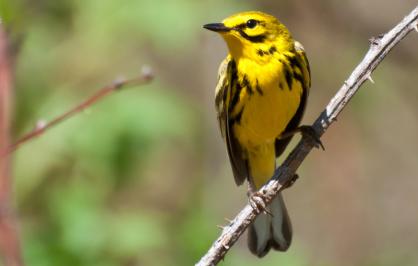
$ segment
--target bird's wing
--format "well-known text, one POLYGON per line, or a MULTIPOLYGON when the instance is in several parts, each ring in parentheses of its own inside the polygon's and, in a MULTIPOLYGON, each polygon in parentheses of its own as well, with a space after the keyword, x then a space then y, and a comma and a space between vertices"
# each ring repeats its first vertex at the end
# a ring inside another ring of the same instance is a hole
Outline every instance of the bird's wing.
POLYGON ((309 90, 311 86, 311 76, 309 62, 306 55, 305 50, 301 43, 300 43, 297 41, 295 41, 295 48, 298 56, 297 57, 297 58, 300 63, 302 67, 302 69, 301 69, 304 79, 303 85, 303 89, 309 91, 309 90))
POLYGON ((221 64, 218 71, 218 81, 215 90, 215 105, 217 113, 217 117, 222 136, 225 140, 226 134, 226 107, 225 105, 227 92, 230 85, 230 70, 228 71, 230 60, 229 58, 226 58, 221 64))
POLYGON ((218 73, 218 81, 215 92, 215 103, 219 125, 222 136, 226 142, 228 154, 234 177, 236 184, 240 185, 244 182, 248 175, 248 171, 246 159, 244 157, 243 151, 232 130, 232 123, 229 118, 229 110, 228 106, 231 98, 231 91, 232 77, 237 75, 233 75, 233 71, 236 71, 235 62, 228 56, 221 64, 218 73))

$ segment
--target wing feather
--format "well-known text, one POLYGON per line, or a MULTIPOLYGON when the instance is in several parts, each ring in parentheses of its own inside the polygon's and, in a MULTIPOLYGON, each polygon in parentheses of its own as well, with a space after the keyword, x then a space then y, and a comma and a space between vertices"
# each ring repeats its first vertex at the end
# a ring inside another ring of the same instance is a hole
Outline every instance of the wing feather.
POLYGON ((234 82, 232 79, 236 74, 234 76, 234 71, 236 72, 235 62, 228 56, 221 64, 218 73, 218 81, 215 92, 215 103, 220 130, 223 137, 226 143, 229 158, 236 184, 240 185, 244 182, 248 175, 248 165, 241 147, 235 136, 232 129, 233 123, 229 118, 229 108, 228 104, 231 98, 231 87, 234 82))
POLYGON ((304 89, 309 90, 311 86, 311 76, 309 62, 306 55, 305 50, 301 43, 300 43, 297 41, 295 41, 295 47, 297 54, 297 61, 298 59, 302 66, 302 72, 304 79, 304 83, 303 85, 304 89))

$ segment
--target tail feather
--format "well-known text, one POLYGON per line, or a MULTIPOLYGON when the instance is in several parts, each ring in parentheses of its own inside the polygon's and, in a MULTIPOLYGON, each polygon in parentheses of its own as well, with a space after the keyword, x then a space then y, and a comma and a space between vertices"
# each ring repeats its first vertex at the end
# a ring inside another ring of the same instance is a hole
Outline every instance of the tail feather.
POLYGON ((290 246, 292 238, 292 229, 290 220, 281 194, 279 194, 272 202, 269 207, 272 217, 268 214, 260 214, 249 228, 248 231, 248 246, 251 252, 259 257, 265 256, 271 248, 281 251, 286 251, 290 246))

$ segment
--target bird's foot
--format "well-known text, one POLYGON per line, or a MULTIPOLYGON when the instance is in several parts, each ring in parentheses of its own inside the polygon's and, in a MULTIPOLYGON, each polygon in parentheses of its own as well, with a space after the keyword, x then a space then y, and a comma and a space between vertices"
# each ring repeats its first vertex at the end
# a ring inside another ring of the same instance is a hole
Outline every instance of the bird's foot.
POLYGON ((303 125, 298 128, 301 133, 303 138, 307 138, 311 140, 316 148, 322 148, 322 150, 325 150, 323 143, 321 141, 319 136, 313 127, 309 125, 303 125))
POLYGON ((249 197, 249 203, 252 208, 258 213, 263 213, 267 214, 272 215, 270 211, 268 210, 263 198, 263 195, 259 192, 253 192, 249 197))
POLYGON ((293 130, 284 133, 279 137, 283 139, 291 137, 295 134, 297 133, 301 133, 303 138, 306 138, 310 140, 316 148, 321 148, 325 150, 324 146, 321 141, 319 136, 313 127, 309 125, 303 125, 293 130))

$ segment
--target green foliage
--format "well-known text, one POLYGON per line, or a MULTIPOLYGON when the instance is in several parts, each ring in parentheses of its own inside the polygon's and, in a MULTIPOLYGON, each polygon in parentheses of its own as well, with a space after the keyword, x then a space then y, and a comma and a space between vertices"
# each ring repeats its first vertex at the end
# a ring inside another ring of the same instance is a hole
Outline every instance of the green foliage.
MULTIPOLYGON (((12 126, 14 139, 30 130, 39 119, 49 120, 78 103, 122 74, 127 77, 137 76, 142 64, 150 65, 154 70, 156 78, 151 84, 119 91, 19 149, 13 159, 14 192, 21 228, 25 261, 32 266, 192 265, 206 251, 220 231, 216 226, 224 223, 223 217, 231 218, 245 202, 240 201, 245 189, 238 190, 233 183, 225 150, 217 129, 213 105, 213 92, 217 65, 226 51, 218 36, 203 33, 201 26, 206 23, 219 21, 229 14, 250 9, 260 9, 279 16, 306 45, 313 72, 313 87, 307 114, 309 118, 315 116, 361 55, 371 32, 383 33, 387 26, 363 34, 349 35, 339 19, 350 18, 348 25, 358 24, 360 12, 335 13, 329 0, 320 3, 293 1, 262 1, 124 0, 0 0, 0 16, 8 29, 16 55, 15 113, 12 126), (323 10, 333 15, 323 16, 323 10)), ((251 256, 245 246, 245 236, 231 251, 221 265, 387 265, 391 264, 414 265, 418 260, 405 255, 406 246, 415 247, 416 243, 409 231, 394 238, 384 230, 377 229, 385 220, 391 227, 397 222, 387 219, 387 206, 407 206, 406 202, 391 200, 399 184, 390 185, 390 193, 382 193, 385 174, 389 175, 387 183, 400 173, 375 173, 380 178, 358 194, 345 183, 364 172, 370 179, 374 169, 381 169, 384 164, 393 164, 394 158, 416 165, 416 149, 396 153, 395 146, 386 163, 376 159, 386 153, 387 143, 392 144, 393 135, 380 133, 377 125, 386 126, 388 113, 397 121, 400 116, 411 126, 416 119, 410 119, 416 104, 411 97, 403 95, 400 88, 395 90, 398 80, 384 81, 399 76, 404 77, 402 87, 410 88, 409 80, 417 75, 397 60, 382 74, 376 73, 376 85, 361 93, 354 105, 354 123, 347 119, 325 143, 328 152, 309 159, 299 185, 289 191, 290 212, 295 224, 295 241, 288 253, 272 253, 262 260, 251 256), (353 143, 362 143, 380 143, 382 151, 369 157, 375 160, 361 163, 355 160, 365 153, 353 143), (394 246, 379 248, 383 256, 376 258, 376 248, 366 240, 385 234, 375 242, 399 246, 400 253, 394 246), (354 136, 360 126, 371 128, 372 123, 376 130, 367 137, 354 136), (368 215, 354 208, 368 202, 374 212, 368 215), (382 118, 370 122, 370 114, 375 107, 382 118), (385 216, 379 219, 376 213, 379 205, 385 216), (370 196, 373 190, 377 195, 373 206, 370 196), (390 194, 386 201, 381 201, 381 194, 390 194), (347 173, 350 178, 341 178, 339 172, 347 173), (330 165, 338 165, 337 169, 325 170, 330 165), (325 160, 314 163, 309 167, 309 160, 325 160), (336 260, 347 264, 322 262, 336 260), (339 214, 342 205, 346 216, 339 214), (340 230, 351 225, 351 231, 340 230), (392 112, 402 107, 403 113, 392 112), (358 254, 356 258, 351 258, 351 252, 358 254), (350 220, 362 220, 360 225, 350 220), (370 91, 378 85, 379 91, 370 91)), ((412 203, 416 194, 413 190, 410 195, 412 203)))

